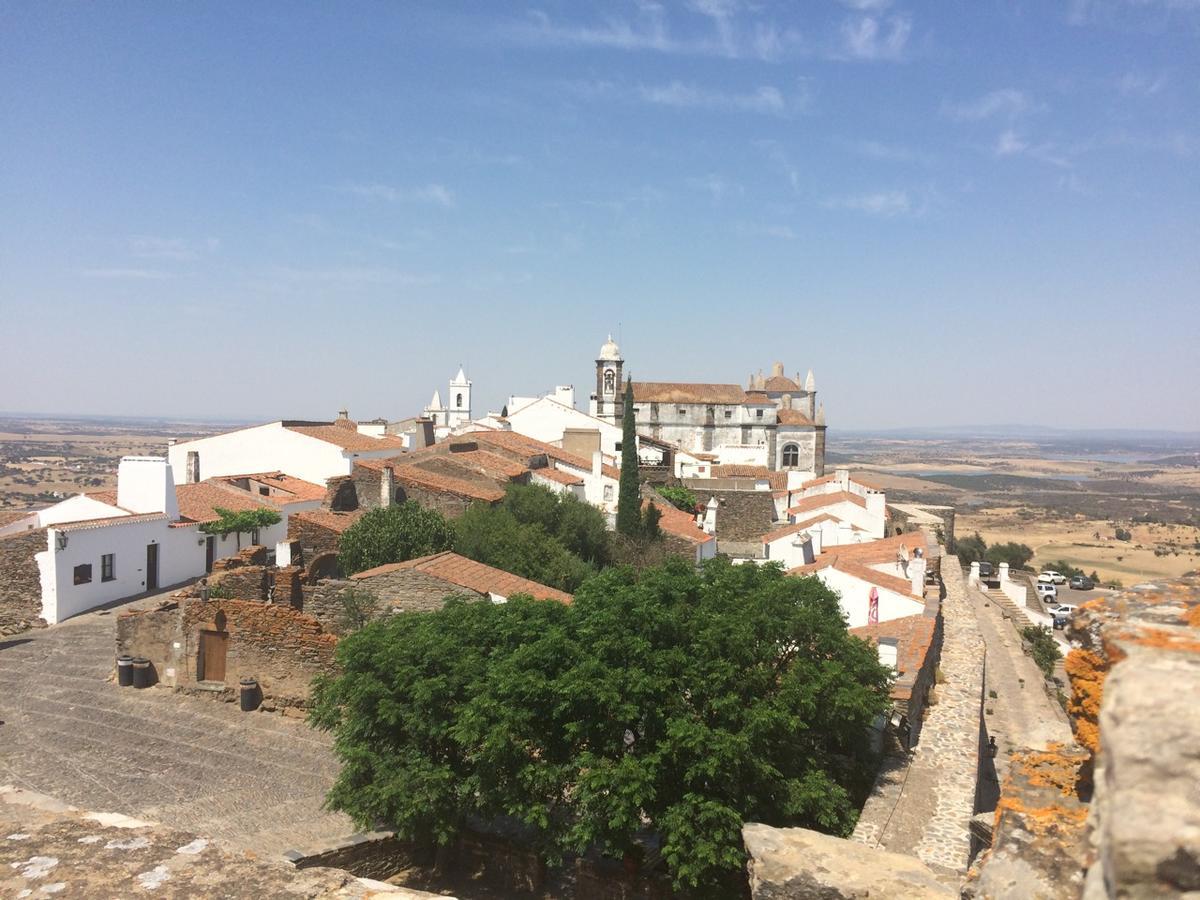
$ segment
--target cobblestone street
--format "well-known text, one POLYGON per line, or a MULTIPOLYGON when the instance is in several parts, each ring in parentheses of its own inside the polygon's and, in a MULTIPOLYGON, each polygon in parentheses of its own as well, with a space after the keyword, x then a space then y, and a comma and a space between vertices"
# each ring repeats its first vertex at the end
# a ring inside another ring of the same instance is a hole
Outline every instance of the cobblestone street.
POLYGON ((231 846, 268 855, 325 844, 355 831, 347 817, 322 811, 323 798, 338 769, 327 738, 300 721, 265 712, 242 713, 237 705, 181 696, 162 689, 120 688, 109 679, 114 662, 115 612, 84 615, 52 628, 29 632, 0 643, 0 783, 38 791, 83 808, 115 811, 221 840, 231 846))

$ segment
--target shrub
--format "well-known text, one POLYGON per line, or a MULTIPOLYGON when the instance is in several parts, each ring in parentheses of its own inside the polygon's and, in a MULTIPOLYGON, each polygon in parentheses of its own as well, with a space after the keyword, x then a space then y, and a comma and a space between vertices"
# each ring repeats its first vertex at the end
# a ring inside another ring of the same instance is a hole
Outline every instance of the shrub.
POLYGON ((400 562, 444 551, 452 547, 454 535, 452 527, 438 511, 422 509, 415 501, 409 500, 402 504, 372 509, 345 531, 339 541, 339 567, 344 574, 349 575, 389 563, 400 562))
POLYGON ((1029 651, 1032 658, 1048 679, 1052 677, 1056 663, 1061 657, 1061 653, 1048 627, 1028 626, 1022 630, 1022 636, 1029 645, 1029 651))
POLYGON ((665 486, 657 489, 657 493, 678 509, 691 513, 695 513, 698 503, 697 497, 694 492, 684 486, 665 486))

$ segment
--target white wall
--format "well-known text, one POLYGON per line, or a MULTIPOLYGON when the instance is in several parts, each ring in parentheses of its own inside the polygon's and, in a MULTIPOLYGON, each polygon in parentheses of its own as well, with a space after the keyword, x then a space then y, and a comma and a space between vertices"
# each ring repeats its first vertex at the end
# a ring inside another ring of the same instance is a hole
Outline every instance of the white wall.
MULTIPOLYGON (((145 571, 148 543, 158 544, 158 588, 163 589, 205 574, 205 535, 194 525, 174 528, 164 519, 118 521, 101 526, 61 531, 51 527, 47 533, 47 550, 35 555, 42 578, 42 616, 50 625, 100 606, 142 593, 146 590, 145 571), (91 564, 92 580, 88 584, 74 585, 74 567, 80 564, 91 564), (102 581, 101 556, 115 553, 114 580, 102 581), (66 547, 59 549, 60 534, 66 538, 66 547)), ((272 548, 287 537, 287 521, 285 515, 279 523, 260 530, 260 543, 272 548)), ((236 536, 230 535, 225 538, 215 537, 215 559, 231 556, 238 551, 236 536)), ((250 535, 243 535, 242 546, 250 545, 250 535)))
POLYGON ((38 512, 36 518, 36 527, 45 527, 60 523, 91 520, 126 515, 124 510, 80 494, 38 512))
POLYGON ((924 607, 923 602, 883 587, 877 587, 857 577, 828 566, 816 573, 823 582, 840 596, 839 603, 848 620, 848 627, 853 628, 868 625, 870 590, 875 587, 879 596, 879 622, 923 613, 924 607))
MULTIPOLYGON (((332 477, 351 474, 353 461, 337 446, 284 428, 277 422, 176 444, 169 447, 169 459, 177 485, 186 481, 186 462, 188 450, 199 452, 200 479, 278 470, 295 477, 321 485, 332 477)), ((356 454, 360 458, 384 458, 397 454, 393 448, 356 454)))
POLYGON ((883 539, 885 532, 885 521, 881 511, 874 513, 849 500, 841 500, 819 508, 807 510, 797 515, 789 515, 789 521, 800 521, 827 513, 849 524, 863 529, 870 538, 883 539))
POLYGON ((165 513, 172 520, 178 519, 179 513, 171 466, 166 458, 125 456, 121 459, 118 470, 118 489, 117 504, 123 509, 137 514, 159 512, 165 513))
POLYGON ((814 558, 812 542, 804 532, 793 533, 769 542, 764 542, 765 560, 782 562, 786 570, 814 562, 814 558))
POLYGON ((510 407, 508 420, 513 431, 546 443, 561 446, 564 431, 569 428, 599 430, 601 451, 609 455, 617 454, 616 444, 622 440, 622 429, 607 422, 583 413, 550 397, 544 397, 524 405, 514 412, 510 407))

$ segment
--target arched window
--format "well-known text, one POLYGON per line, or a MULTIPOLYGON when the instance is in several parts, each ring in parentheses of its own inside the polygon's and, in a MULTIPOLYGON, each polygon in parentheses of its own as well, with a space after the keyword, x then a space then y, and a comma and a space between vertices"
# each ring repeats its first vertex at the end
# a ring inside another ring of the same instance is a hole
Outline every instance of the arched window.
POLYGON ((460 393, 456 395, 456 408, 462 408, 463 404, 463 395, 460 393))
POLYGON ((782 463, 784 467, 795 467, 799 465, 799 449, 798 445, 792 443, 784 446, 783 450, 782 463))

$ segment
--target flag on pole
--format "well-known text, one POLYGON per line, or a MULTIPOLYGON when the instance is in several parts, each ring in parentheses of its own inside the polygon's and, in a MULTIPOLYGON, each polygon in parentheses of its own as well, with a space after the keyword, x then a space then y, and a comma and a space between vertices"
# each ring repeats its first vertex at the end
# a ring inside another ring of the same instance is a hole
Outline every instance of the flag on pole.
POLYGON ((872 587, 869 596, 868 625, 879 624, 879 596, 877 588, 872 587))

